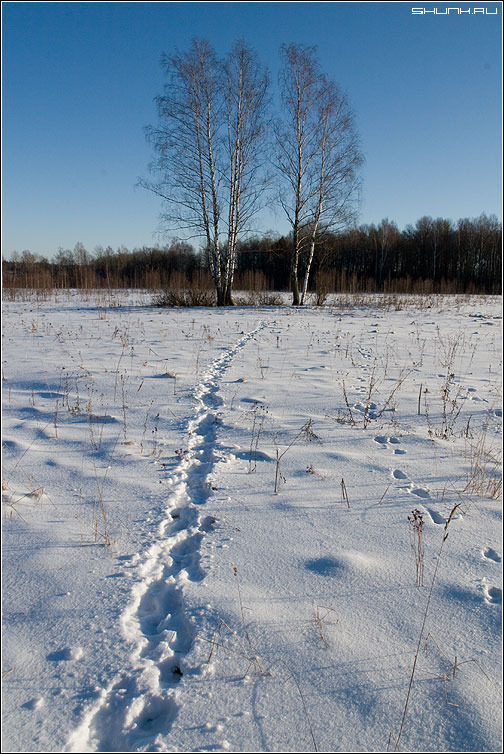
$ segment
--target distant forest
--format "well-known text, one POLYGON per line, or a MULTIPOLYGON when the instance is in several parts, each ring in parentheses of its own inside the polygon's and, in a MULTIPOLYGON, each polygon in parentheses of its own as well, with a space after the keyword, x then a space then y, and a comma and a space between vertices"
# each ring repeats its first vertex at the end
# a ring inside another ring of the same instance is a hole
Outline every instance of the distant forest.
MULTIPOLYGON (((327 233, 319 239, 310 273, 309 291, 316 294, 319 302, 330 292, 461 293, 501 294, 502 258, 502 229, 497 217, 483 214, 477 218, 452 221, 447 219, 423 217, 400 232, 394 222, 384 219, 377 225, 363 225, 337 233, 327 233)), ((97 247, 90 253, 80 242, 71 250, 59 249, 53 261, 25 250, 3 261, 3 288, 40 288, 44 289, 73 288, 137 288, 153 290, 212 289, 205 251, 197 251, 187 242, 173 240, 170 244, 159 247, 125 248, 97 247)), ((292 237, 270 233, 239 242, 233 290, 256 291, 288 291, 292 237)))

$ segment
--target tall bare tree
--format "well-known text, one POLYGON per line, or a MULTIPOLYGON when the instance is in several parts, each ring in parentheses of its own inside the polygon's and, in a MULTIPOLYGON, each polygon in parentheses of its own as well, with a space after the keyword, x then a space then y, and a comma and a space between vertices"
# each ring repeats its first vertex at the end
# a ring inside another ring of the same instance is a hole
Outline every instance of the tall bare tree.
POLYGON ((358 176, 358 170, 362 163, 351 112, 347 100, 335 84, 324 77, 321 80, 321 90, 316 104, 318 128, 317 149, 313 162, 313 177, 315 190, 311 210, 309 249, 300 304, 304 304, 317 241, 323 233, 353 222, 356 217, 356 204, 360 183, 358 176))
POLYGON ((194 39, 188 52, 170 56, 164 55, 162 62, 169 80, 157 102, 160 126, 147 128, 147 135, 156 155, 149 168, 158 180, 139 182, 164 200, 163 219, 166 227, 178 232, 182 231, 203 239, 210 272, 215 286, 218 305, 230 304, 238 237, 258 207, 259 148, 265 112, 268 81, 255 53, 242 42, 237 43, 224 62, 220 61, 207 40, 194 39))
POLYGON ((334 82, 327 79, 321 72, 314 47, 291 44, 282 47, 283 65, 281 78, 283 113, 276 123, 275 132, 277 149, 276 163, 282 182, 279 200, 292 228, 292 250, 290 270, 290 280, 294 306, 304 303, 308 285, 308 281, 317 241, 323 232, 335 229, 353 219, 359 187, 358 170, 363 161, 359 149, 353 115, 346 99, 334 82), (301 293, 299 280, 301 255, 307 253, 304 280, 301 293))
POLYGON ((226 304, 232 303, 231 292, 236 261, 238 237, 241 231, 246 230, 252 217, 261 205, 262 190, 267 180, 263 173, 264 151, 264 138, 266 126, 267 94, 269 81, 267 73, 262 67, 255 52, 246 46, 243 41, 238 41, 224 63, 225 100, 227 121, 227 138, 226 142, 228 199, 227 251, 223 273, 224 285, 224 299, 226 304))
POLYGON ((163 94, 156 98, 160 126, 147 128, 147 136, 155 152, 155 157, 149 168, 155 179, 151 181, 141 180, 140 184, 161 197, 164 201, 163 218, 165 229, 187 232, 204 239, 210 272, 214 281, 219 305, 223 303, 222 298, 220 226, 221 210, 218 193, 218 178, 216 164, 218 135, 221 113, 219 109, 221 80, 218 60, 212 47, 204 40, 194 39, 190 48, 186 53, 162 56, 162 65, 168 78, 163 94))

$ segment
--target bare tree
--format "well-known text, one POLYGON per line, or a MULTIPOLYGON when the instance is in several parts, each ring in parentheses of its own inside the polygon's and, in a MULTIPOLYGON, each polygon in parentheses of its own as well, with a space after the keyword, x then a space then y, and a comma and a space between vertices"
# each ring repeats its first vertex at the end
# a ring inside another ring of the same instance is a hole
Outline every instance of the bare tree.
POLYGON ((192 233, 192 237, 204 238, 210 271, 215 284, 219 304, 223 303, 222 296, 220 233, 221 209, 218 194, 218 180, 216 168, 216 154, 219 125, 220 83, 219 66, 215 53, 207 41, 194 39, 187 53, 162 57, 162 65, 169 80, 162 95, 156 98, 160 126, 147 128, 147 136, 157 155, 149 167, 156 180, 151 181, 141 180, 139 184, 152 191, 164 200, 163 220, 167 229, 192 233))
POLYGON ((352 219, 358 193, 358 170, 363 161, 359 151, 353 116, 347 101, 336 85, 321 73, 315 48, 292 44, 281 48, 284 61, 281 77, 283 113, 274 127, 277 147, 276 163, 282 182, 279 200, 292 228, 292 250, 290 270, 290 281, 294 306, 304 302, 316 244, 322 232, 335 229, 352 219), (299 276, 301 256, 305 251, 308 255, 301 296, 299 276))
POLYGON ((309 242, 309 250, 300 304, 304 304, 317 240, 323 233, 354 221, 356 202, 360 183, 357 174, 362 161, 353 124, 353 118, 346 99, 334 83, 323 78, 316 108, 319 129, 317 143, 317 150, 313 161, 314 185, 315 189, 311 211, 312 215, 309 242))
POLYGON ((224 291, 224 303, 232 304, 231 293, 237 253, 237 244, 240 231, 247 230, 250 220, 260 207, 261 194, 267 180, 262 171, 264 148, 263 139, 266 127, 267 92, 269 83, 267 74, 260 64, 256 53, 245 45, 244 41, 238 41, 224 63, 225 100, 227 121, 227 166, 226 175, 228 192, 227 252, 223 271, 224 291))
POLYGON ((157 102, 160 127, 147 129, 147 135, 156 155, 149 169, 158 179, 154 181, 141 180, 140 184, 160 196, 164 201, 163 219, 166 227, 178 232, 182 231, 203 239, 209 268, 215 286, 218 305, 230 304, 238 236, 258 207, 257 179, 259 170, 259 144, 262 134, 268 82, 255 53, 239 41, 224 63, 219 60, 210 44, 205 40, 194 39, 190 48, 186 53, 163 57, 163 65, 169 80, 157 102))

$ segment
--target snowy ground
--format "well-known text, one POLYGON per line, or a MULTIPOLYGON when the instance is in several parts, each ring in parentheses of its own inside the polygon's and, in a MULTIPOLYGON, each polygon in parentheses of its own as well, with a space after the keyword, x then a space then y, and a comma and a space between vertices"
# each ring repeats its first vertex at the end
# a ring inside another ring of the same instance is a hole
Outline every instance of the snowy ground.
POLYGON ((496 298, 343 298, 321 309, 281 307, 171 310, 151 308, 148 294, 61 293, 46 299, 28 295, 3 304, 3 751, 419 751, 501 751, 501 503, 499 498, 501 422, 501 301, 496 298))

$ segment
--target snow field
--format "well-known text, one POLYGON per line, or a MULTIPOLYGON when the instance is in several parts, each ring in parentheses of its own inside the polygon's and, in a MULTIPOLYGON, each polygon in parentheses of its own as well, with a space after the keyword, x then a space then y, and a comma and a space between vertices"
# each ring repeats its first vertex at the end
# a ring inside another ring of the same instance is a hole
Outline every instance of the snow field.
POLYGON ((4 749, 44 751, 385 751, 397 740, 426 604, 428 611, 399 748, 412 751, 495 751, 500 749, 500 677, 501 563, 499 467, 502 408, 500 386, 500 312, 498 299, 438 297, 433 305, 416 298, 391 308, 375 305, 295 309, 279 307, 171 311, 150 308, 148 296, 130 292, 110 298, 79 294, 4 302, 3 390, 4 408, 4 658, 4 749), (416 585, 414 510, 421 519, 423 585, 416 585))

